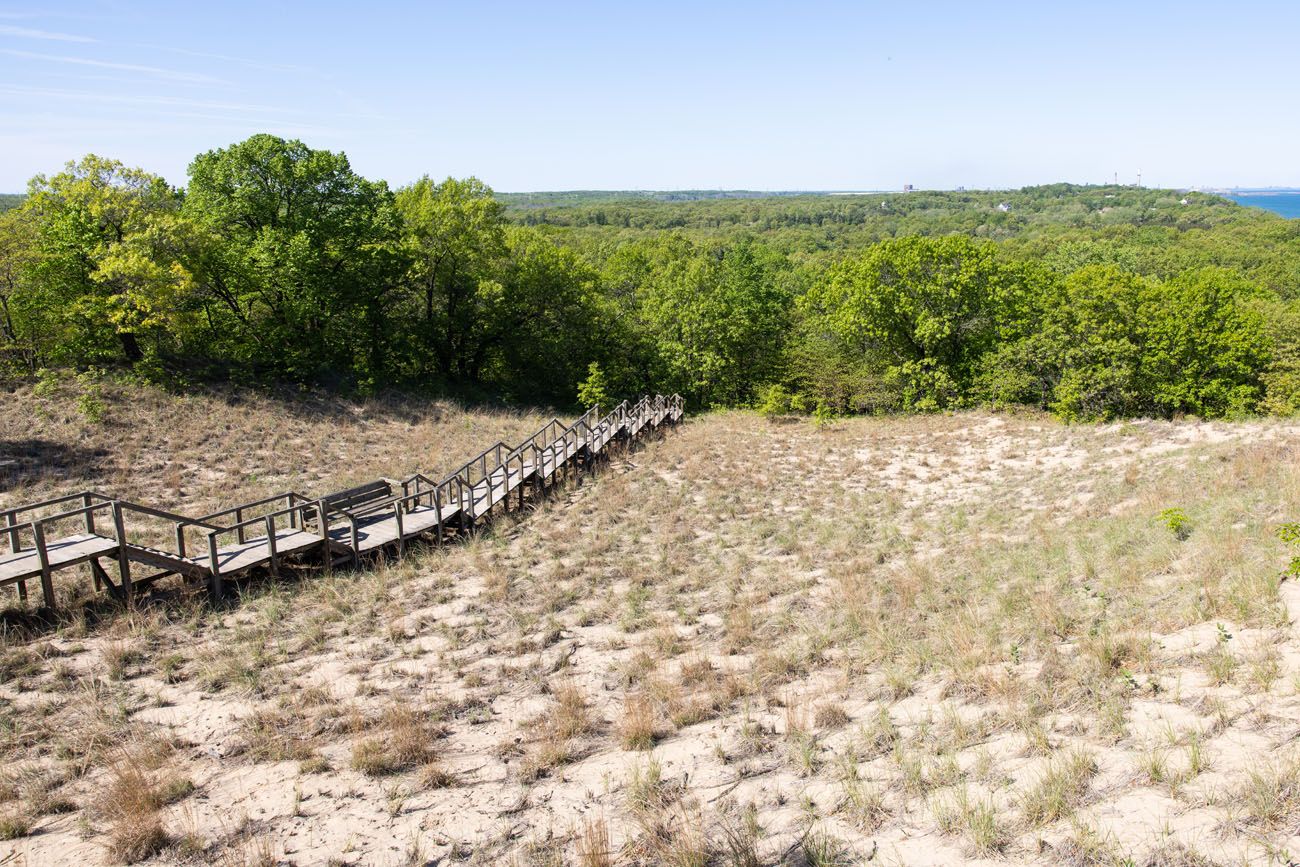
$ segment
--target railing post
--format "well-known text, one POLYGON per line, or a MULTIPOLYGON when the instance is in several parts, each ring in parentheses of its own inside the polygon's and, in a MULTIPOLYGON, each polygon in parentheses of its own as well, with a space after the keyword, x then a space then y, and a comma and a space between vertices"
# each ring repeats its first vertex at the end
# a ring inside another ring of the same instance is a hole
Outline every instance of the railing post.
POLYGON ((45 542, 43 524, 38 520, 33 522, 34 543, 37 551, 40 569, 40 577, 44 606, 48 609, 54 609, 54 592, 52 582, 52 574, 45 542))
POLYGON ((17 553, 21 550, 21 543, 18 530, 16 529, 17 525, 16 514, 11 510, 4 512, 6 532, 10 553, 17 553))
POLYGON ((219 601, 224 593, 223 581, 221 576, 216 535, 216 531, 208 533, 208 550, 210 574, 209 585, 209 595, 213 602, 219 601))
POLYGON ((317 517, 319 522, 319 529, 322 540, 324 572, 328 575, 332 571, 333 559, 330 543, 327 516, 323 499, 316 502, 317 517))
POLYGON ((402 517, 401 501, 397 501, 394 505, 395 518, 397 533, 397 550, 399 559, 404 555, 404 529, 402 517))
POLYGON ((270 574, 274 577, 278 577, 278 560, 274 520, 270 514, 264 518, 269 557, 269 568, 270 574))
POLYGON ((115 533, 118 544, 119 576, 123 594, 129 605, 133 597, 133 583, 128 552, 128 543, 125 531, 125 526, 122 506, 119 501, 114 501, 112 507, 113 520, 115 533))
POLYGON ((443 545, 444 528, 442 511, 441 492, 440 486, 435 486, 433 492, 433 504, 436 511, 437 523, 436 545, 443 545))

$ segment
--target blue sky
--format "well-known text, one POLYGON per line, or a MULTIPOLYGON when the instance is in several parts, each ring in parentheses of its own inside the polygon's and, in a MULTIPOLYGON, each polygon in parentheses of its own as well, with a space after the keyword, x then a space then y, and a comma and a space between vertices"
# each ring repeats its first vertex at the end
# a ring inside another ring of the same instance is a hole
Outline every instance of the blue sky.
POLYGON ((1132 181, 1141 169, 1145 185, 1300 185, 1300 83, 1292 44, 1300 33, 1300 3, 820 2, 394 2, 81 2, 0 0, 0 191, 23 190, 27 179, 90 151, 144 167, 182 185, 192 156, 264 130, 347 153, 358 172, 399 185, 421 175, 477 175, 499 190, 737 188, 762 189, 861 189, 1003 187, 1058 181, 1132 181))

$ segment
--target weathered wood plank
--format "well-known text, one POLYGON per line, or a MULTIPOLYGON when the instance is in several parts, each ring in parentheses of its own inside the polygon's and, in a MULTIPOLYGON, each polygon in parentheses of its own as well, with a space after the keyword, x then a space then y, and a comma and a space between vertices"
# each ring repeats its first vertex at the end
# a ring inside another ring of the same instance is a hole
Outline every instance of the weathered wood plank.
MULTIPOLYGON (((83 533, 52 540, 46 540, 44 544, 50 569, 60 569, 117 551, 118 543, 114 539, 94 534, 83 533)), ((11 583, 20 579, 39 576, 42 570, 37 549, 33 548, 20 551, 0 554, 0 585, 11 583)))

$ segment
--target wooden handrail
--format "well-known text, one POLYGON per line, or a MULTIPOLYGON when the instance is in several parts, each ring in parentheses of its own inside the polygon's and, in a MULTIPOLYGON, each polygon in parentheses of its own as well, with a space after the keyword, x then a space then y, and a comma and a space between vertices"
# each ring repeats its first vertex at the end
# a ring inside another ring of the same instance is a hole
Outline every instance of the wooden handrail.
POLYGON ((103 502, 111 502, 113 498, 95 491, 86 490, 83 491, 30 504, 23 505, 0 510, 0 515, 7 516, 17 516, 24 513, 59 504, 79 499, 84 501, 88 498, 96 498, 103 502))

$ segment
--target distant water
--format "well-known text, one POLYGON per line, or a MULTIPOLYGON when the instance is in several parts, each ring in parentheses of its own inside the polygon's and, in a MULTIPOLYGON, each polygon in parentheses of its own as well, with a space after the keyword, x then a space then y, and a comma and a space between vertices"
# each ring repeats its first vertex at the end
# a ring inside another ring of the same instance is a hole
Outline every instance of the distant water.
POLYGON ((1287 218, 1300 218, 1300 191, 1279 191, 1263 193, 1256 192, 1248 193, 1228 193, 1227 197, 1244 206, 1249 206, 1261 208, 1274 212, 1287 218))

